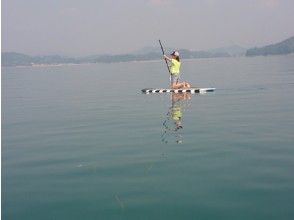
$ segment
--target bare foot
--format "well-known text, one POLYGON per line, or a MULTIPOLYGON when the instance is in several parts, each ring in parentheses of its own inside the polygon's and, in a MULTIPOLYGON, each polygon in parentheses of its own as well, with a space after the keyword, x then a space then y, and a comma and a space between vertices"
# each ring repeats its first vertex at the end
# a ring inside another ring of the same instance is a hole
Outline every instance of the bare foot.
POLYGON ((185 83, 185 87, 187 88, 191 88, 190 84, 186 82, 185 83))

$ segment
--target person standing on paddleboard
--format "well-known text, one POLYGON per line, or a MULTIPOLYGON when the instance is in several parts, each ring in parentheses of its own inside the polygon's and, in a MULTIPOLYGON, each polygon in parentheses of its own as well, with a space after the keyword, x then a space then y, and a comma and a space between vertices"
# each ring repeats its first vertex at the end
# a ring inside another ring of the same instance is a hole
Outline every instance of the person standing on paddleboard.
POLYGON ((178 51, 173 51, 170 55, 172 56, 170 57, 169 57, 165 55, 164 54, 164 58, 170 62, 169 68, 171 76, 171 85, 172 89, 180 89, 189 88, 191 87, 189 83, 185 82, 182 82, 182 84, 179 80, 180 70, 181 64, 180 60, 179 53, 178 51))

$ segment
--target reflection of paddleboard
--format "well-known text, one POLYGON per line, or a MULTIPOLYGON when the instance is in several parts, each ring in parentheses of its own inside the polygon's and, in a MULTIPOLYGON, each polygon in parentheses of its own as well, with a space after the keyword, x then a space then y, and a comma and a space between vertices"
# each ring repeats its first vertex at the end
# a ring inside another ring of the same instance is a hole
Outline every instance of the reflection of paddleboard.
POLYGON ((165 89, 161 88, 159 89, 149 88, 145 88, 147 89, 142 89, 141 91, 146 94, 153 93, 193 93, 201 93, 212 92, 216 89, 214 88, 197 88, 181 89, 165 89))

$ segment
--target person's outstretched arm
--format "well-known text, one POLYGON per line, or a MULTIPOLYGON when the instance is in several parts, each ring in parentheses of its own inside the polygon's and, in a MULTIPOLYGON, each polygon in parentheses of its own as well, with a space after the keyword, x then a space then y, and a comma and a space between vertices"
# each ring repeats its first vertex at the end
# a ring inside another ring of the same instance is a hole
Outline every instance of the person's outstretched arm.
POLYGON ((164 59, 168 59, 166 60, 170 61, 173 60, 169 57, 165 55, 164 54, 164 59))

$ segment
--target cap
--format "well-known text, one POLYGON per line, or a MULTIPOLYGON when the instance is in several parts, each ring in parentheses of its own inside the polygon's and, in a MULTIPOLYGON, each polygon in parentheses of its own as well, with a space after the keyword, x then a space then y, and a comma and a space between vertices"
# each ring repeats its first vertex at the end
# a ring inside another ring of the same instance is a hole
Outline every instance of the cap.
POLYGON ((177 51, 173 51, 171 54, 171 55, 178 56, 179 56, 179 52, 177 51))

